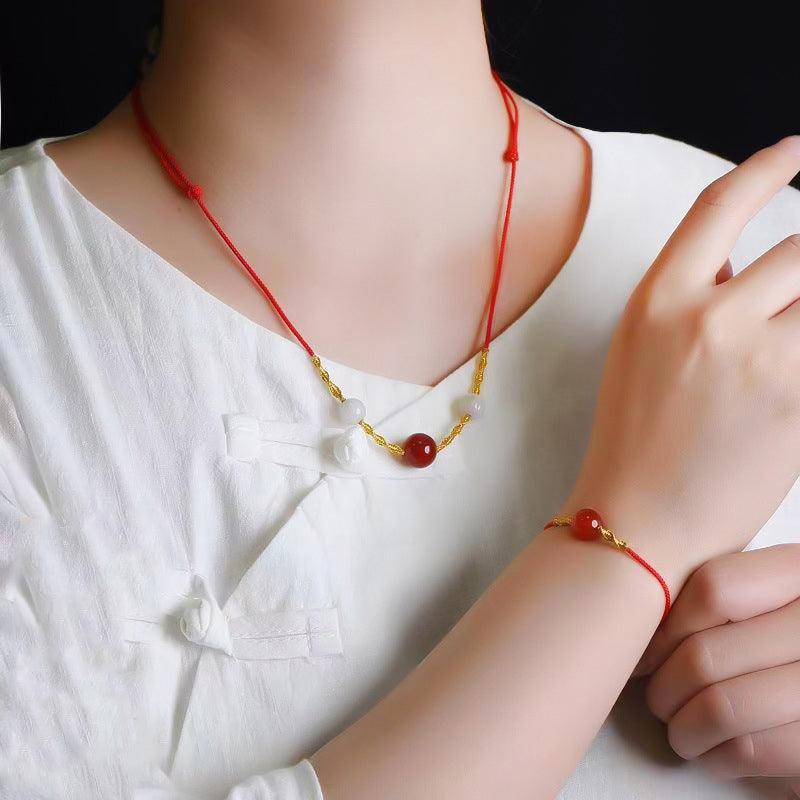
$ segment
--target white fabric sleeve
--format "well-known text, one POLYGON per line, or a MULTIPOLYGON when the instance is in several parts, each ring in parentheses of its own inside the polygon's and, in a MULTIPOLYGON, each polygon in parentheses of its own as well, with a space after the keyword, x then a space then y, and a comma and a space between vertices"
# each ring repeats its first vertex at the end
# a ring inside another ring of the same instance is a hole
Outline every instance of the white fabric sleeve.
MULTIPOLYGON (((320 784, 313 766, 309 760, 304 758, 294 765, 275 769, 267 773, 253 776, 231 788, 223 798, 214 798, 214 800, 324 800, 320 784)), ((134 794, 133 800, 211 800, 207 795, 198 795, 181 791, 161 770, 152 783, 140 786, 134 794)))
POLYGON ((263 775, 253 776, 230 790, 225 800, 323 800, 321 788, 314 767, 308 759, 304 759, 293 766, 277 769, 263 775))

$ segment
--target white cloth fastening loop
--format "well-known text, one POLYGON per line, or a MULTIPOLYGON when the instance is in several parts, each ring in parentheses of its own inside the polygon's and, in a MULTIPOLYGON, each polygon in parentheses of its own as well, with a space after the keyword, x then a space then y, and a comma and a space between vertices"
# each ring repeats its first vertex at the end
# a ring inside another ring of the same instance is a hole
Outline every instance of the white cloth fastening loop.
POLYGON ((265 660, 329 656, 343 653, 338 607, 334 605, 320 607, 289 609, 258 609, 251 613, 231 615, 222 609, 210 591, 206 579, 194 573, 191 579, 191 595, 184 594, 179 606, 170 613, 139 613, 134 616, 121 618, 123 637, 128 642, 146 644, 174 641, 177 627, 183 640, 224 653, 238 660, 265 660))
POLYGON ((192 597, 182 615, 179 623, 181 631, 187 640, 200 645, 216 649, 233 656, 233 647, 226 617, 216 603, 205 597, 192 597))

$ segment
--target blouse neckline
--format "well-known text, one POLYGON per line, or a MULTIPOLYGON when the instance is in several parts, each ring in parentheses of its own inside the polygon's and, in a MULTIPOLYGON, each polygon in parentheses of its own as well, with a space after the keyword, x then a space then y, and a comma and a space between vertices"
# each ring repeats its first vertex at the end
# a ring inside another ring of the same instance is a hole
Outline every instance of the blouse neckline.
MULTIPOLYGON (((291 363, 298 362, 310 367, 308 354, 297 342, 254 321, 210 292, 146 244, 90 200, 70 181, 57 163, 43 148, 49 142, 76 137, 80 133, 39 137, 31 142, 32 152, 56 178, 57 183, 96 219, 99 227, 107 229, 113 237, 123 241, 129 250, 141 252, 141 263, 158 273, 157 280, 171 282, 177 294, 189 293, 193 302, 208 306, 210 311, 223 318, 230 329, 240 328, 270 348, 278 348, 291 363)), ((580 233, 569 255, 554 277, 535 301, 491 340, 490 371, 493 360, 524 330, 570 278, 574 266, 590 247, 598 216, 598 152, 593 130, 562 121, 529 99, 521 96, 522 100, 559 124, 577 133, 589 146, 591 157, 589 201, 580 233)), ((433 385, 420 384, 357 368, 318 353, 323 365, 337 382, 346 384, 352 381, 361 385, 384 387, 389 395, 393 390, 402 390, 403 396, 414 395, 419 396, 445 393, 454 398, 467 393, 476 361, 477 353, 471 356, 433 385)))

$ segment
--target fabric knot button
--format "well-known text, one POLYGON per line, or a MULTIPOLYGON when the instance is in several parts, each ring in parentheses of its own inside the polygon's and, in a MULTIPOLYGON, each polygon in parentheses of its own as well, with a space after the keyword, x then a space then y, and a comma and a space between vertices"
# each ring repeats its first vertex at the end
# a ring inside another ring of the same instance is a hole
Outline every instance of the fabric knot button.
POLYGON ((179 624, 181 632, 188 641, 207 647, 219 650, 229 655, 233 655, 233 650, 230 632, 226 617, 216 604, 206 597, 195 596, 190 599, 180 618, 179 624))
POLYGON ((212 610, 209 601, 203 598, 192 598, 192 604, 184 610, 180 620, 180 627, 183 634, 188 640, 197 643, 202 643, 210 627, 212 610))

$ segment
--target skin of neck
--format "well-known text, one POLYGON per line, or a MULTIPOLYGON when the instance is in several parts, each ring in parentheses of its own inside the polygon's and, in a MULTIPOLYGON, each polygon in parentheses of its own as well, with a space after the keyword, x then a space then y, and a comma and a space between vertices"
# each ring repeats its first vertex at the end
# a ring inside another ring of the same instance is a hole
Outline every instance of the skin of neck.
POLYGON ((308 247, 311 261, 343 243, 359 241, 360 257, 385 257, 387 241, 416 241, 421 262, 438 246, 436 234, 426 243, 424 234, 458 194, 469 212, 449 218, 474 238, 476 224, 484 241, 496 225, 497 194, 486 189, 502 188, 502 173, 498 159, 508 140, 508 115, 491 71, 480 3, 449 0, 438 3, 355 0, 331 3, 326 0, 225 1, 166 0, 161 50, 141 90, 146 110, 160 134, 180 156, 179 162, 199 183, 225 183, 247 198, 281 197, 281 201, 270 205, 268 226, 308 247), (325 219, 325 230, 304 231, 305 221, 325 219))

